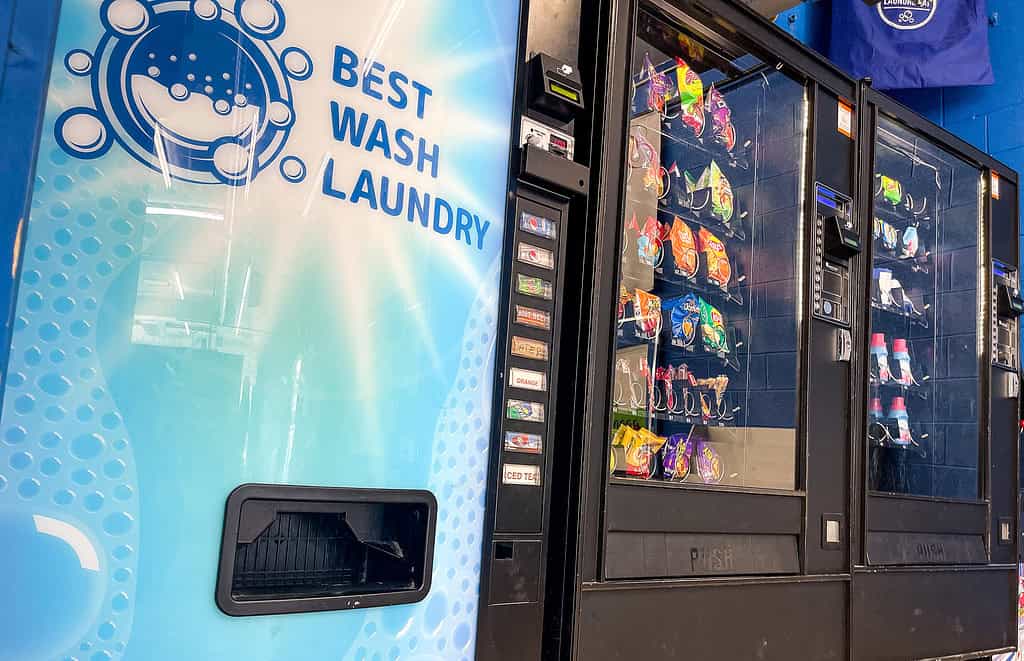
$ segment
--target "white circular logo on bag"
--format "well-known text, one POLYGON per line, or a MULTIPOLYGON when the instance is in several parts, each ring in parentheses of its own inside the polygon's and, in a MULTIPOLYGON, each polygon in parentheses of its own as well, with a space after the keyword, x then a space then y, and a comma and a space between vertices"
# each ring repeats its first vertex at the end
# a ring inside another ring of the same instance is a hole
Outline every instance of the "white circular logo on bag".
POLYGON ((914 30, 922 28, 931 21, 936 12, 938 0, 882 0, 877 6, 878 14, 886 24, 896 29, 903 30, 914 30))

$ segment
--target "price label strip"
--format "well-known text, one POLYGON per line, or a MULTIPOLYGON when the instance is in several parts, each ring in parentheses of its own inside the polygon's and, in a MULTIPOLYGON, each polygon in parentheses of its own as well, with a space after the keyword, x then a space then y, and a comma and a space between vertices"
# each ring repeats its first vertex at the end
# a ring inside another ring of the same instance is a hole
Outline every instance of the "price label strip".
POLYGON ((510 368, 509 377, 509 383, 510 387, 540 392, 547 391, 546 375, 542 372, 517 368, 510 368))
POLYGON ((544 422, 544 406, 542 403, 513 399, 508 399, 506 403, 506 417, 510 420, 541 423, 544 422))
POLYGON ((557 227, 554 221, 549 219, 531 214, 527 212, 522 212, 520 216, 519 227, 522 231, 544 238, 554 240, 557 238, 557 227))
POLYGON ((517 291, 518 293, 546 300, 552 300, 553 294, 553 288, 552 283, 541 278, 517 274, 517 291))
POLYGON ((519 242, 517 252, 517 258, 521 262, 548 270, 553 270, 555 262, 554 255, 552 251, 525 243, 519 242))
POLYGON ((539 487, 541 484, 541 468, 537 466, 514 464, 503 464, 502 475, 503 484, 514 485, 534 486, 539 487))
POLYGON ((505 431, 504 448, 506 452, 515 452, 531 454, 542 454, 542 438, 540 434, 532 434, 513 431, 505 431))
POLYGON ((550 330, 551 326, 551 316, 549 312, 521 305, 515 305, 515 323, 529 327, 544 330, 550 330))
POLYGON ((511 345, 511 353, 515 356, 534 360, 547 361, 549 357, 549 348, 547 343, 542 341, 525 338, 518 336, 512 336, 511 345))

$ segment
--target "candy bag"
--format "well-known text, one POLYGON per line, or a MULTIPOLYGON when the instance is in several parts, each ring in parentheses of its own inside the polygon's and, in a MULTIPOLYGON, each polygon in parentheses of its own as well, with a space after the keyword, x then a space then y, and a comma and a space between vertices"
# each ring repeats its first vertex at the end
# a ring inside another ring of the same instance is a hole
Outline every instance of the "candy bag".
POLYGON ((674 434, 669 436, 662 450, 662 464, 664 479, 672 481, 684 481, 690 471, 692 446, 688 444, 689 434, 674 434))
POLYGON ((718 309, 700 298, 700 312, 702 337, 704 346, 707 350, 713 353, 729 353, 727 335, 722 314, 718 309))
POLYGON ((700 299, 695 294, 691 293, 686 295, 673 306, 671 311, 672 333, 672 345, 692 349, 701 317, 700 299))
POLYGON ((652 477, 655 471, 657 454, 666 441, 665 437, 660 437, 644 427, 633 431, 629 438, 625 453, 625 472, 628 476, 648 479, 652 477))
POLYGON ((670 240, 677 273, 687 278, 693 278, 697 273, 699 266, 699 257, 696 246, 696 240, 691 228, 678 217, 674 217, 668 237, 670 240))
POLYGON ((634 312, 636 331, 637 336, 646 339, 654 339, 660 330, 661 322, 661 298, 642 290, 636 289, 634 296, 634 312))
POLYGON ((731 276, 731 265, 723 243, 719 238, 707 229, 702 227, 698 233, 698 237, 701 249, 704 254, 708 280, 712 283, 724 289, 728 286, 731 276))
POLYGON ((680 116, 682 123, 692 129, 696 137, 700 137, 703 133, 706 124, 704 106, 703 84, 698 74, 681 58, 676 57, 676 68, 677 84, 680 102, 680 116))
POLYGON ((711 114, 713 135, 716 142, 722 146, 728 152, 732 152, 736 144, 737 137, 735 129, 731 121, 731 112, 721 92, 712 85, 707 92, 706 111, 711 114))
POLYGON ((695 447, 697 470, 702 481, 706 484, 719 484, 724 476, 724 465, 718 452, 711 445, 707 440, 701 440, 696 443, 695 447))

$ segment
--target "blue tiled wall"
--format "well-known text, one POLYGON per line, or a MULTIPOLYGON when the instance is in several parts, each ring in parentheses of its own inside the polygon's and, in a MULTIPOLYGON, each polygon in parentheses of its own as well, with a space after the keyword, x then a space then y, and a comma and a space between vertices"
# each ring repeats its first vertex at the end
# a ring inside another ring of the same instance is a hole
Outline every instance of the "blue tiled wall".
MULTIPOLYGON (((1024 2, 1020 0, 987 0, 987 8, 990 19, 989 39, 996 84, 988 86, 897 91, 892 94, 904 103, 966 141, 991 154, 1019 172, 1024 174, 1024 56, 1022 46, 1024 35, 1024 2)), ((831 0, 806 0, 802 4, 780 15, 776 22, 797 38, 819 51, 827 54, 829 44, 831 0)), ((1024 230, 1021 234, 1022 255, 1024 253, 1024 230)))

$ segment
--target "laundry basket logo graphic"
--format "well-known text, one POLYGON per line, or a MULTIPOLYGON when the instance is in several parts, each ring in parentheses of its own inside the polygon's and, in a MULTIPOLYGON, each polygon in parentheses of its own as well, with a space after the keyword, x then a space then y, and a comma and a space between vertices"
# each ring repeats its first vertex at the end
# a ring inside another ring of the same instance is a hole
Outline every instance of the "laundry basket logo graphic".
MULTIPOLYGON (((195 183, 243 185, 253 180, 279 157, 296 118, 290 82, 308 79, 314 67, 308 54, 295 46, 278 51, 271 45, 285 30, 285 14, 277 0, 236 0, 231 10, 212 0, 104 0, 98 12, 105 31, 92 53, 77 48, 66 53, 63 64, 71 74, 91 78, 92 107, 72 107, 60 115, 55 126, 55 137, 64 151, 81 159, 95 159, 106 153, 115 141, 137 161, 172 178, 195 183)), ((281 160, 280 173, 287 181, 302 181, 306 165, 291 155, 281 160)))

